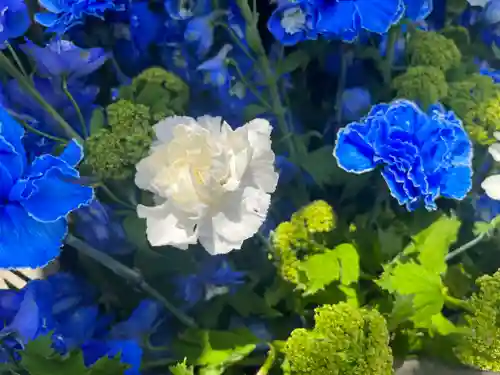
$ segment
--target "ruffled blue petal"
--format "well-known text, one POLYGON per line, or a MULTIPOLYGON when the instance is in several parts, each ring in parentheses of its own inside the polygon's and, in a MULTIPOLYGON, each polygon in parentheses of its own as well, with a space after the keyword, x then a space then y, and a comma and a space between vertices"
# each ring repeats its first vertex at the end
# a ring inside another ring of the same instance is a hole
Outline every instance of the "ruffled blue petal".
POLYGON ((441 195, 445 197, 454 199, 461 200, 465 197, 472 187, 472 168, 469 166, 456 166, 446 171, 441 182, 441 195))
POLYGON ((82 206, 88 205, 94 198, 92 187, 80 185, 72 180, 58 168, 52 168, 40 178, 29 181, 31 193, 28 197, 20 202, 30 215, 40 221, 47 222, 55 221, 65 217, 72 211, 82 206))
POLYGON ((84 156, 83 152, 83 148, 74 138, 67 145, 62 153, 58 158, 62 160, 72 167, 74 167, 80 163, 84 156))
POLYGON ((37 23, 42 24, 40 25, 47 27, 52 28, 57 24, 59 20, 59 16, 55 14, 51 13, 36 13, 34 17, 37 23))
POLYGON ((54 259, 59 255, 62 241, 66 234, 67 230, 67 222, 63 219, 50 223, 43 223, 32 218, 21 206, 13 204, 8 204, 0 209, 0 268, 20 268, 24 267, 35 268, 44 266, 54 259))
POLYGON ((354 1, 343 1, 341 2, 333 2, 333 4, 328 3, 328 6, 321 7, 318 11, 318 16, 316 26, 317 32, 328 34, 335 34, 343 40, 347 42, 351 42, 355 40, 359 33, 359 26, 360 18, 354 3, 354 1))
POLYGON ((346 171, 359 174, 373 170, 375 167, 373 148, 369 145, 357 131, 353 131, 351 124, 347 127, 339 130, 336 145, 334 151, 334 155, 339 166, 346 171))

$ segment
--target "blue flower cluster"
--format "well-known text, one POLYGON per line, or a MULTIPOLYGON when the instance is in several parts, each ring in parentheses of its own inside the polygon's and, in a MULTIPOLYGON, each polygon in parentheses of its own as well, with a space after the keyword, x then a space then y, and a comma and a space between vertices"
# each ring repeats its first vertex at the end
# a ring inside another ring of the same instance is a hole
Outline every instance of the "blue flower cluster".
POLYGON ((115 357, 120 356, 122 362, 130 365, 126 375, 138 375, 143 351, 140 346, 145 335, 150 334, 154 326, 161 317, 162 309, 155 301, 143 300, 127 320, 115 324, 110 327, 114 320, 112 315, 101 312, 95 303, 96 293, 89 285, 66 273, 58 273, 43 280, 34 280, 20 291, 0 290, 0 314, 2 321, 0 335, 3 339, 0 354, 0 362, 8 362, 12 356, 19 357, 19 351, 29 342, 41 336, 52 334, 53 347, 61 356, 75 349, 82 349, 85 365, 90 366, 103 356, 115 357))
POLYGON ((369 114, 359 122, 354 122, 339 131, 334 154, 340 167, 351 173, 363 173, 373 170, 379 165, 383 167, 381 172, 393 196, 410 211, 423 204, 429 210, 438 209, 435 200, 441 196, 459 200, 464 198, 472 186, 472 144, 460 121, 451 111, 446 111, 441 105, 433 105, 425 114, 415 103, 405 100, 397 100, 389 104, 380 104, 373 106, 369 114))
POLYGON ((2 108, 0 112, 0 142, 2 150, 0 157, 1 202, 0 209, 0 250, 0 268, 27 267, 35 268, 45 265, 58 256, 62 243, 67 231, 67 216, 69 212, 90 203, 94 196, 92 188, 78 184, 79 172, 74 168, 83 158, 82 146, 72 140, 58 157, 48 154, 36 158, 29 164, 23 143, 24 129, 2 108))
POLYGON ((316 39, 319 34, 329 39, 339 39, 349 43, 355 41, 363 30, 370 32, 381 34, 385 33, 404 16, 416 21, 426 17, 432 12, 432 0, 313 0, 287 1, 280 1, 278 7, 268 21, 268 28, 274 36, 278 40, 284 45, 294 45, 301 41, 309 39, 316 39))

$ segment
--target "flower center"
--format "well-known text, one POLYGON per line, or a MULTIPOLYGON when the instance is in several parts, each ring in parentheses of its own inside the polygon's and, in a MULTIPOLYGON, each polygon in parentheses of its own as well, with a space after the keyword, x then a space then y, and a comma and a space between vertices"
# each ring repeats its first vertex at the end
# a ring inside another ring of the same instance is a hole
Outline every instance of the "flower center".
POLYGON ((301 31, 304 27, 306 22, 306 16, 303 11, 299 8, 292 8, 284 11, 283 16, 281 20, 281 25, 287 34, 294 34, 301 31))

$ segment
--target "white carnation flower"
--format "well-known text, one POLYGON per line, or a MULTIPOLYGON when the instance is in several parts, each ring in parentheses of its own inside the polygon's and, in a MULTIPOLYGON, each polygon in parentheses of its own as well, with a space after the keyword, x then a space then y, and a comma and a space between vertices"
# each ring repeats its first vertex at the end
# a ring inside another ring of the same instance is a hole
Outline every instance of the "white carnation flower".
POLYGON ((272 128, 267 120, 256 119, 235 130, 219 117, 204 116, 197 119, 186 117, 172 116, 155 125, 156 139, 149 155, 137 164, 135 182, 139 188, 153 192, 157 206, 151 207, 139 205, 137 209, 139 217, 146 218, 148 239, 152 246, 169 245, 184 249, 198 241, 212 255, 227 253, 235 249, 240 249, 244 241, 254 235, 265 220, 270 203, 270 194, 275 191, 278 179, 274 166, 275 156, 272 150, 270 137, 272 128))
MULTIPOLYGON (((500 200, 500 175, 494 175, 488 177, 482 182, 481 186, 484 190, 486 194, 492 199, 496 200, 500 200)), ((500 162, 500 143, 496 143, 489 146, 488 150, 493 159, 497 162, 500 162)), ((500 132, 495 132, 494 135, 497 140, 500 140, 500 132)))

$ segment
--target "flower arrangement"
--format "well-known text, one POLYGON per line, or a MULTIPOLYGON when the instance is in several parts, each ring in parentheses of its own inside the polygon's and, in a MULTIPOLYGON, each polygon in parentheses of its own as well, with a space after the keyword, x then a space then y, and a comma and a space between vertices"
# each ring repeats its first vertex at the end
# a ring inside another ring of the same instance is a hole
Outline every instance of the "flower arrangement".
POLYGON ((23 269, 38 269, 42 277, 0 290, 0 374, 26 375, 216 375, 221 374, 294 375, 400 375, 397 363, 413 357, 455 368, 500 372, 500 142, 500 11, 496 0, 282 0, 267 2, 240 0, 91 0, 0 0, 0 269, 21 278, 23 269), (54 274, 46 270, 55 261, 60 266, 54 274))

